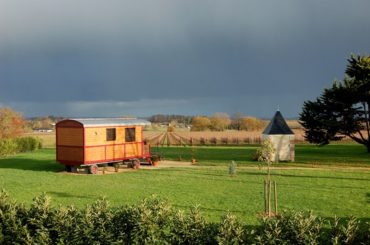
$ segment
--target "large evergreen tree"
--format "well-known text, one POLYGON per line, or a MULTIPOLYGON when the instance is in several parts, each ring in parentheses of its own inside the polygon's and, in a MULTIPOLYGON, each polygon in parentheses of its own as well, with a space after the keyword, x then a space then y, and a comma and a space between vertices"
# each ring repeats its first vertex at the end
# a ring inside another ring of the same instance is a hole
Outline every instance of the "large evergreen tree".
POLYGON ((368 152, 370 153, 370 121, 369 117, 370 95, 370 56, 355 56, 353 54, 349 60, 343 81, 335 81, 331 88, 325 89, 320 97, 313 101, 305 101, 303 109, 300 115, 300 122, 305 129, 305 137, 311 143, 325 145, 332 141, 340 140, 346 135, 356 142, 362 144, 367 147, 368 152))

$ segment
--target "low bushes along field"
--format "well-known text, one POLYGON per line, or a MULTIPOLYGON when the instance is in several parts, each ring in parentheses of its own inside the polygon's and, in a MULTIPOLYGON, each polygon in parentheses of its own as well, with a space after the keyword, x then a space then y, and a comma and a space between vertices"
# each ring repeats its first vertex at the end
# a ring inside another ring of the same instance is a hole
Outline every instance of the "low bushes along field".
POLYGON ((43 148, 42 147, 42 143, 41 139, 33 137, 20 137, 22 138, 8 139, 4 139, 0 140, 0 157, 2 157, 22 152, 32 151, 43 148))
POLYGON ((5 244, 111 244, 115 243, 126 244, 367 244, 370 240, 370 226, 368 222, 361 222, 353 218, 342 220, 336 218, 332 220, 320 218, 310 213, 283 213, 272 218, 262 218, 256 226, 248 226, 242 222, 234 215, 225 214, 218 223, 208 223, 196 207, 186 213, 171 206, 168 202, 155 198, 144 199, 141 203, 133 205, 123 205, 112 209, 106 199, 100 199, 82 209, 77 209, 73 206, 53 208, 50 204, 50 199, 44 195, 35 198, 31 206, 27 207, 11 200, 5 192, 0 192, 0 243, 5 244))

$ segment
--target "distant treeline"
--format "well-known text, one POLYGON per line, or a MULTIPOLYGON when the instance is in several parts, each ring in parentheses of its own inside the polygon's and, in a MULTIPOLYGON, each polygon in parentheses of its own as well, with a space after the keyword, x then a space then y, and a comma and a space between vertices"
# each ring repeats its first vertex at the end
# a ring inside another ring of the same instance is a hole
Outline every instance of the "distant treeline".
POLYGON ((182 126, 191 126, 191 131, 223 131, 228 129, 239 130, 253 131, 260 130, 266 126, 266 121, 259 119, 254 117, 244 116, 238 113, 231 117, 226 113, 216 113, 211 116, 196 116, 174 115, 164 115, 162 114, 154 115, 148 118, 150 122, 160 124, 166 124, 172 127, 181 125, 182 126))
POLYGON ((53 129, 55 124, 56 123, 66 118, 62 117, 50 115, 48 116, 40 117, 36 117, 28 118, 27 123, 29 128, 34 129, 32 130, 43 129, 53 129))
MULTIPOLYGON (((258 118, 249 116, 245 116, 239 113, 237 113, 231 116, 226 113, 215 113, 210 116, 199 115, 195 116, 171 114, 166 115, 164 114, 159 114, 153 115, 147 118, 151 123, 166 125, 172 127, 190 127, 192 131, 223 131, 229 129, 235 130, 256 131, 263 129, 269 121, 258 118)), ((43 129, 53 129, 55 124, 55 123, 66 118, 64 117, 50 115, 48 116, 27 118, 27 127, 34 130, 43 129)), ((298 122, 292 125, 294 128, 299 127, 298 122)))
POLYGON ((192 120, 193 116, 177 115, 171 115, 157 114, 149 117, 148 120, 153 123, 165 124, 169 124, 172 122, 180 123, 186 125, 190 125, 192 120))

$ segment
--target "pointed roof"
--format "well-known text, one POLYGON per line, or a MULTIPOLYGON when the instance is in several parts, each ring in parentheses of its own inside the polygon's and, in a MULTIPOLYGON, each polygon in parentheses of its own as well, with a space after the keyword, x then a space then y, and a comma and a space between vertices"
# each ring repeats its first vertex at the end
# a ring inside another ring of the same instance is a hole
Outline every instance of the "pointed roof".
POLYGON ((290 129, 285 120, 280 112, 281 111, 277 111, 267 127, 265 129, 263 132, 263 134, 268 135, 276 135, 281 134, 285 135, 290 134, 294 134, 292 130, 290 129))

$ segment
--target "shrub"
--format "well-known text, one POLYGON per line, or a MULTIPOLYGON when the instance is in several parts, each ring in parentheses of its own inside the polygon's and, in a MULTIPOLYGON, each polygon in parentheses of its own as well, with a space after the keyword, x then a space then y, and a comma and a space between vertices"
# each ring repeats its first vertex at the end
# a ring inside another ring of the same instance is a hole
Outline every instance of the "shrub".
POLYGON ((51 244, 51 238, 49 232, 51 232, 53 228, 51 225, 52 224, 51 220, 53 219, 54 212, 50 206, 50 198, 43 193, 41 196, 34 198, 33 202, 30 208, 27 213, 27 224, 28 230, 30 234, 33 238, 35 243, 40 244, 51 244))
POLYGON ((20 204, 10 199, 9 195, 2 189, 0 192, 0 232, 0 244, 33 244, 33 238, 30 233, 25 224, 27 224, 28 212, 24 205, 20 204))
POLYGON ((79 233, 81 237, 80 239, 86 244, 94 244, 92 243, 101 244, 109 244, 112 239, 112 228, 113 224, 112 222, 113 214, 108 202, 105 198, 100 198, 95 202, 91 205, 88 205, 85 210, 82 211, 81 221, 79 225, 79 233))
POLYGON ((199 144, 202 145, 206 145, 206 141, 205 138, 201 137, 200 140, 199 144))
POLYGON ((248 241, 246 241, 245 230, 242 224, 237 218, 236 216, 230 214, 226 214, 222 219, 218 230, 217 241, 220 244, 244 244, 248 241))
POLYGON ((214 227, 208 224, 205 219, 201 214, 198 207, 191 208, 190 214, 186 215, 183 211, 180 210, 174 213, 173 224, 171 230, 171 240, 170 238, 172 244, 214 244, 214 235, 215 231, 214 227))
POLYGON ((42 147, 42 143, 41 139, 33 137, 22 137, 20 138, 16 138, 15 141, 17 145, 17 151, 20 152, 35 151, 33 150, 41 149, 42 147))
POLYGON ((5 140, 0 140, 0 157, 2 157, 10 155, 17 153, 18 147, 16 142, 12 139, 3 139, 5 140))
POLYGON ((232 214, 227 214, 222 218, 220 223, 208 223, 197 207, 191 209, 188 213, 174 208, 167 202, 154 197, 149 198, 136 205, 124 206, 112 209, 104 198, 100 199, 83 209, 77 209, 72 206, 66 207, 52 207, 49 198, 44 194, 35 198, 29 208, 10 199, 7 193, 0 191, 0 244, 154 244, 368 244, 370 236, 369 223, 362 223, 353 218, 346 221, 336 219, 332 222, 328 222, 310 213, 304 212, 290 212, 271 218, 264 217, 257 226, 252 229, 248 228, 232 214))
POLYGON ((0 157, 2 157, 12 155, 21 152, 33 151, 42 148, 42 143, 41 139, 33 137, 20 137, 22 138, 10 139, 6 139, 0 140, 0 157))
POLYGON ((239 138, 232 138, 232 143, 236 145, 240 144, 239 143, 239 138))
POLYGON ((130 233, 130 240, 135 244, 163 244, 168 239, 169 235, 170 220, 172 215, 172 208, 167 202, 154 198, 150 199, 146 199, 141 203, 137 206, 133 206, 131 211, 135 215, 131 216, 134 217, 132 225, 132 229, 130 233))
POLYGON ((245 137, 243 140, 244 143, 249 144, 251 143, 251 141, 249 137, 245 137))
POLYGON ((216 137, 212 137, 210 140, 210 143, 214 145, 218 144, 217 143, 217 138, 216 137))
POLYGON ((256 152, 254 154, 253 152, 252 158, 260 162, 264 162, 268 164, 268 165, 274 160, 273 158, 275 151, 274 147, 271 142, 271 141, 267 139, 265 140, 264 140, 261 146, 262 147, 257 148, 256 152))
POLYGON ((278 216, 274 218, 270 218, 264 217, 262 220, 262 225, 259 230, 256 239, 258 243, 267 244, 279 244, 283 243, 290 244, 319 244, 321 240, 320 239, 322 234, 323 220, 317 217, 311 213, 298 212, 296 213, 286 213, 278 216))
POLYGON ((237 163, 236 165, 235 161, 231 161, 230 165, 229 166, 229 175, 232 176, 236 175, 237 169, 237 163))
POLYGON ((229 143, 229 139, 227 137, 223 137, 222 139, 221 137, 221 143, 225 145, 227 145, 229 143))
MULTIPOLYGON (((357 219, 351 216, 347 222, 343 222, 343 220, 338 219, 340 218, 335 217, 332 225, 331 236, 331 241, 329 241, 333 244, 360 244, 360 242, 355 242, 356 237, 358 237, 359 229, 359 223, 357 219)), ((366 234, 366 230, 365 233, 363 234, 366 234)), ((368 232, 370 231, 369 229, 368 232)))

